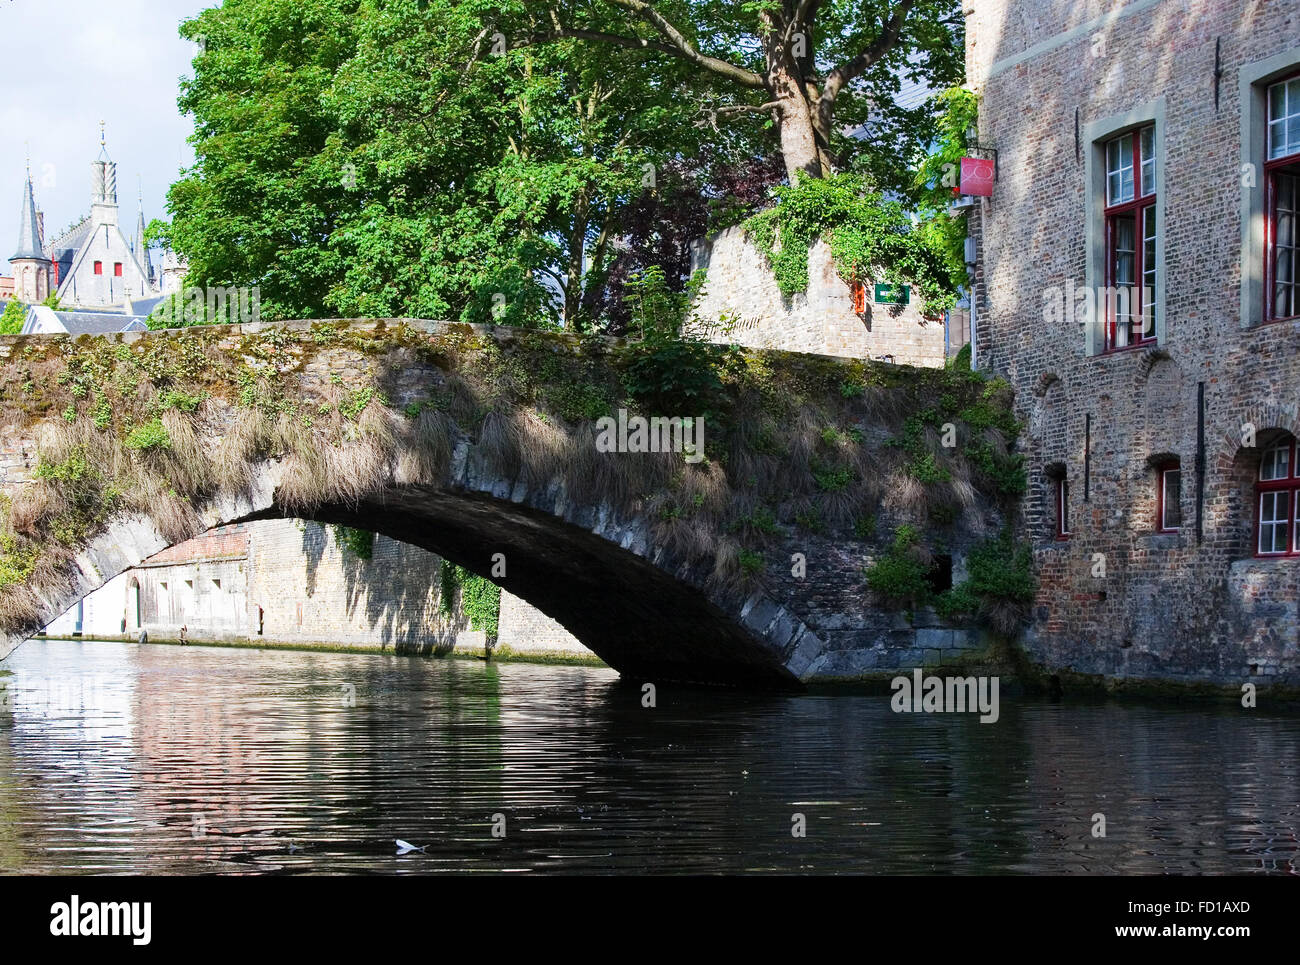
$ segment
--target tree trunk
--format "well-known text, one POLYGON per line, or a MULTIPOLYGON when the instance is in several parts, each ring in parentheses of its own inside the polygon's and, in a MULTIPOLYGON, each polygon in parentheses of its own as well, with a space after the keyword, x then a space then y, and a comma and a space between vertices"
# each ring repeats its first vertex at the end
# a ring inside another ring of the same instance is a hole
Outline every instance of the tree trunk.
POLYGON ((783 155, 789 180, 793 184, 797 176, 825 177, 830 173, 829 163, 818 140, 813 106, 808 101, 804 86, 797 73, 797 66, 785 51, 774 51, 769 56, 767 79, 772 95, 779 105, 777 121, 783 155))
POLYGON ((792 96, 780 98, 778 127, 783 155, 789 180, 792 185, 798 176, 822 177, 823 173, 821 158, 812 124, 812 118, 807 103, 802 96, 796 93, 792 96))
POLYGON ((823 178, 832 173, 826 150, 830 138, 818 136, 820 127, 829 126, 829 105, 820 112, 810 103, 796 61, 784 49, 768 48, 767 85, 777 104, 776 128, 781 138, 781 151, 785 158, 785 174, 793 184, 797 176, 823 178))
POLYGON ((564 287, 564 320, 566 328, 575 331, 580 330, 581 307, 581 297, 583 289, 583 265, 588 213, 585 191, 580 193, 578 203, 575 208, 569 242, 568 263, 564 287))

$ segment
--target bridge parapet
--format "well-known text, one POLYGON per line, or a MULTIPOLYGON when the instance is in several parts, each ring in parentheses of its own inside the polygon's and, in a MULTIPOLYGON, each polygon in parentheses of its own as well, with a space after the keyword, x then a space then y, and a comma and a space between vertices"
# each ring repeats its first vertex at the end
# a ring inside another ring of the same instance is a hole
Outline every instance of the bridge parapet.
POLYGON ((266 323, 96 337, 29 336, 0 338, 0 492, 0 624, 9 648, 84 595, 140 559, 213 526, 253 518, 296 516, 370 529, 423 547, 496 581, 554 618, 621 672, 653 678, 785 681, 866 673, 952 655, 975 645, 971 628, 884 609, 863 584, 863 566, 888 552, 899 526, 912 525, 958 562, 972 542, 999 529, 1008 511, 997 473, 1011 464, 1008 396, 973 374, 696 343, 649 343, 417 320, 266 323))

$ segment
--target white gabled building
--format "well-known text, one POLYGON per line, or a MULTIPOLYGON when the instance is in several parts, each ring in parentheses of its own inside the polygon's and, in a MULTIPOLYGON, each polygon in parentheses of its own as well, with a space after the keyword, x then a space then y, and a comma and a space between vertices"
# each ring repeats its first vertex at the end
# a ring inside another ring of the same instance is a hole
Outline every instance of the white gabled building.
POLYGON ((22 330, 23 334, 64 333, 79 335, 145 330, 149 313, 166 293, 163 281, 177 289, 184 274, 184 262, 171 252, 165 252, 161 270, 154 270, 145 241, 145 219, 141 202, 133 237, 128 240, 119 223, 116 165, 108 155, 101 132, 101 151, 92 165, 91 212, 46 243, 42 213, 37 206, 29 170, 23 186, 17 246, 9 261, 13 269, 12 296, 29 306, 22 330), (53 293, 59 298, 57 309, 40 304, 53 293))
POLYGON ((101 134, 101 152, 92 165, 92 193, 90 214, 56 241, 50 254, 57 277, 57 295, 61 306, 67 308, 108 309, 121 308, 128 301, 148 298, 155 293, 148 256, 143 241, 143 212, 139 214, 136 241, 130 242, 122 233, 119 223, 116 164, 109 157, 101 134))

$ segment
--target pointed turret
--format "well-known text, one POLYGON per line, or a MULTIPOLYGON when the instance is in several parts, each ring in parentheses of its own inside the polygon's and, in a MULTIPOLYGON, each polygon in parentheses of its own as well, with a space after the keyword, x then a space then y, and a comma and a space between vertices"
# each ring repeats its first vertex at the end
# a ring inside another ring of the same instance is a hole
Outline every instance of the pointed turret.
POLYGON ((34 199, 33 188, 29 173, 24 182, 19 226, 18 245, 16 250, 9 260, 28 259, 44 260, 44 255, 40 244, 41 236, 39 221, 34 199))
POLYGON ((139 198, 139 204, 136 234, 133 243, 134 252, 151 286, 154 281, 153 272, 145 239, 145 220, 143 211, 142 194, 139 198))
POLYGON ((36 208, 29 164, 23 188, 17 249, 9 259, 14 277, 14 296, 24 303, 31 304, 43 301, 49 294, 49 282, 51 263, 43 251, 42 219, 36 208))

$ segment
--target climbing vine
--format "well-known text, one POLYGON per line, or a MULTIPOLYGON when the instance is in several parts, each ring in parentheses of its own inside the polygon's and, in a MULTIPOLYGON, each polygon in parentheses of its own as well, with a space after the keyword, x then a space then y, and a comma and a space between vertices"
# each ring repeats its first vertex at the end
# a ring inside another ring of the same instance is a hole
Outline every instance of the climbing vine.
POLYGON ((375 534, 370 531, 335 524, 332 528, 337 543, 353 556, 362 560, 372 560, 375 534))
POLYGON ((901 204, 869 189, 860 178, 846 173, 829 178, 802 178, 795 186, 775 188, 779 204, 747 220, 745 233, 767 256, 781 291, 788 296, 808 289, 808 256, 810 246, 821 237, 827 239, 836 269, 846 281, 871 279, 897 285, 914 284, 922 298, 922 312, 935 315, 953 306, 956 289, 965 279, 964 266, 940 234, 914 223, 901 204))
POLYGON ((440 584, 439 609, 444 616, 452 617, 456 591, 460 590, 460 609, 469 620, 471 629, 484 632, 489 640, 494 640, 498 636, 501 588, 489 580, 444 559, 441 564, 439 580, 440 584))

